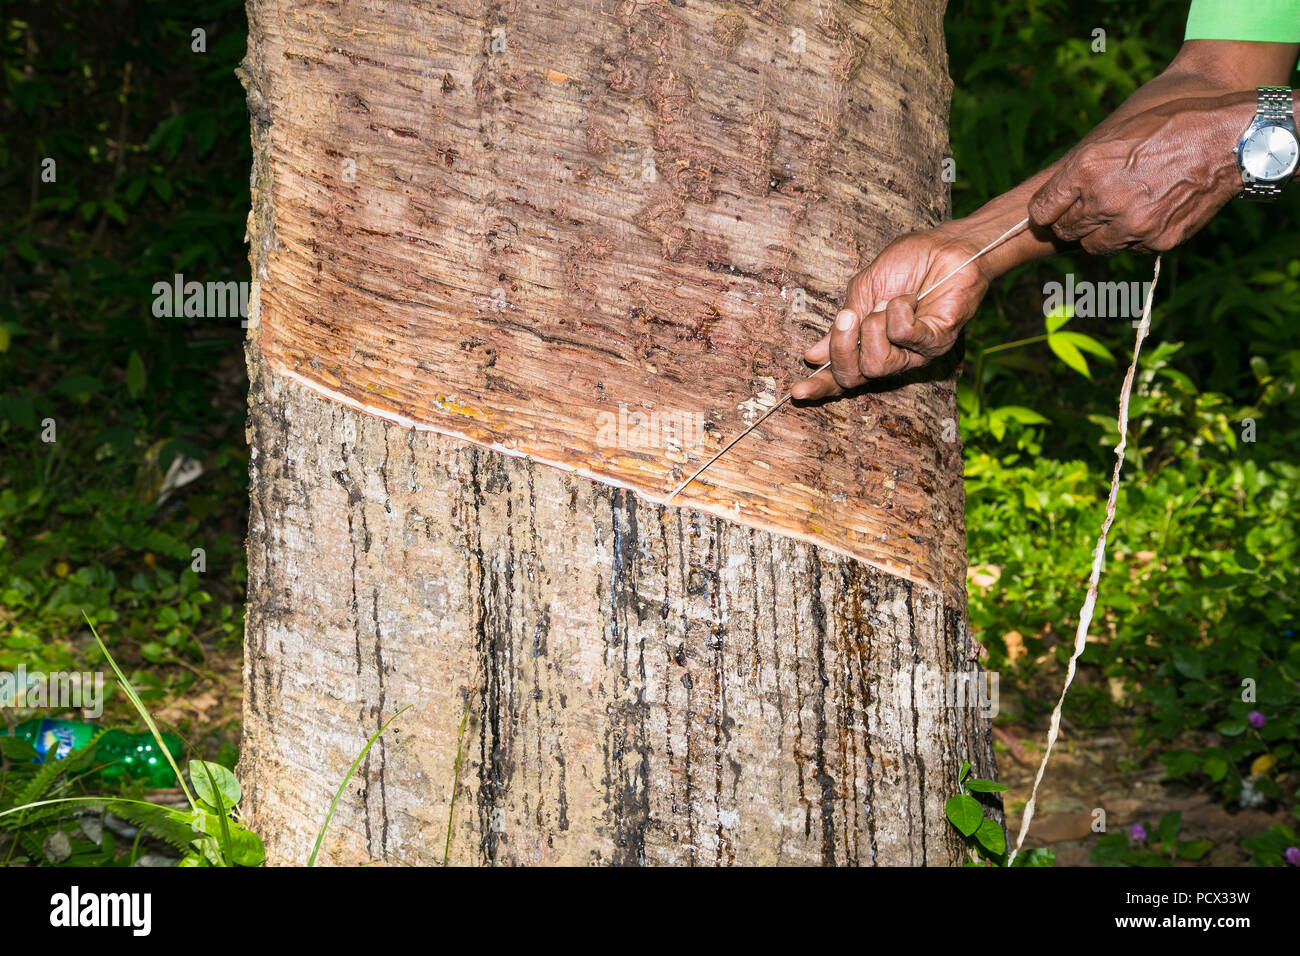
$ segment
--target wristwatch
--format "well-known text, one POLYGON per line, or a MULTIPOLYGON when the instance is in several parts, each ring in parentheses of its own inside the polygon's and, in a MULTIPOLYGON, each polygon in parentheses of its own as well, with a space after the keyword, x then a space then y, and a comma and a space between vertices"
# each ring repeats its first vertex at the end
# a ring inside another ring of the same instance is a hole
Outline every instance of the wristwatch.
POLYGON ((1292 90, 1288 87, 1258 87, 1258 105, 1256 115, 1241 137, 1234 152, 1244 185, 1241 196, 1248 199, 1275 199, 1295 172, 1300 154, 1300 139, 1292 112, 1292 90))

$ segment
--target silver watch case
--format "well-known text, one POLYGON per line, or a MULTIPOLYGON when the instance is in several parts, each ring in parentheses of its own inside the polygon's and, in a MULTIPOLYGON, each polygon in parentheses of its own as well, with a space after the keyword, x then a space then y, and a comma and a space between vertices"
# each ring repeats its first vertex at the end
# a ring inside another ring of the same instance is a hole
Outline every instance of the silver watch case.
POLYGON ((1276 199, 1283 188, 1295 174, 1297 163, 1293 162, 1289 171, 1277 179, 1267 180, 1254 177, 1245 168, 1242 158, 1242 152, 1246 143, 1257 130, 1268 127, 1279 127, 1288 131, 1296 141, 1300 154, 1300 136, 1292 113, 1290 88, 1260 88, 1260 100, 1256 115, 1243 133, 1233 151, 1244 186, 1240 196, 1249 199, 1276 199))

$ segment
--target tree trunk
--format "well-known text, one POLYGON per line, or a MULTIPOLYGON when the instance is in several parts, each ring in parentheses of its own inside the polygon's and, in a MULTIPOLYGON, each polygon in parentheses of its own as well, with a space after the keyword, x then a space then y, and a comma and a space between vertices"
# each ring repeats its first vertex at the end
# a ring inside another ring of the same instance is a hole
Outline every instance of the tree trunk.
POLYGON ((663 496, 800 377, 799 354, 827 328, 846 280, 897 232, 936 223, 948 209, 942 176, 948 91, 938 0, 886 3, 672 0, 543 4, 366 0, 348 5, 250 0, 250 49, 242 69, 254 125, 250 342, 251 519, 242 772, 250 817, 275 863, 304 862, 334 790, 368 737, 399 708, 411 706, 370 751, 338 807, 322 855, 328 862, 764 864, 957 863, 963 844, 942 813, 964 759, 988 777, 993 771, 986 716, 935 691, 978 670, 965 616, 961 460, 951 371, 816 408, 784 408, 666 507, 663 496))

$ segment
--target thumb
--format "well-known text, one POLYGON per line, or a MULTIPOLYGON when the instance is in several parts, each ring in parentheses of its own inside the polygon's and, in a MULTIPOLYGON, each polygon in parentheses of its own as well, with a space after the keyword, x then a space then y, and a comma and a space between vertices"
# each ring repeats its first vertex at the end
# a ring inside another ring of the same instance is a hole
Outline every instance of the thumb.
POLYGON ((1056 174, 1035 193, 1028 205, 1028 211, 1033 224, 1042 227, 1050 226, 1066 213, 1079 197, 1079 190, 1067 184, 1064 169, 1056 174))

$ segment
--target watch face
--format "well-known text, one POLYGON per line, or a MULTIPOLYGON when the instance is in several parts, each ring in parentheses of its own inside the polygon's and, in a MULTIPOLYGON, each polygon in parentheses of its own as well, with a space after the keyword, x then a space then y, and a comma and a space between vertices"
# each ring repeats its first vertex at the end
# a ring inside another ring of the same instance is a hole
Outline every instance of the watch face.
POLYGON ((1284 179, 1294 171, 1300 158, 1300 147, 1295 136, 1286 128, 1278 126, 1262 126, 1251 133, 1242 147, 1241 162, 1244 169, 1253 179, 1268 182, 1284 179))

